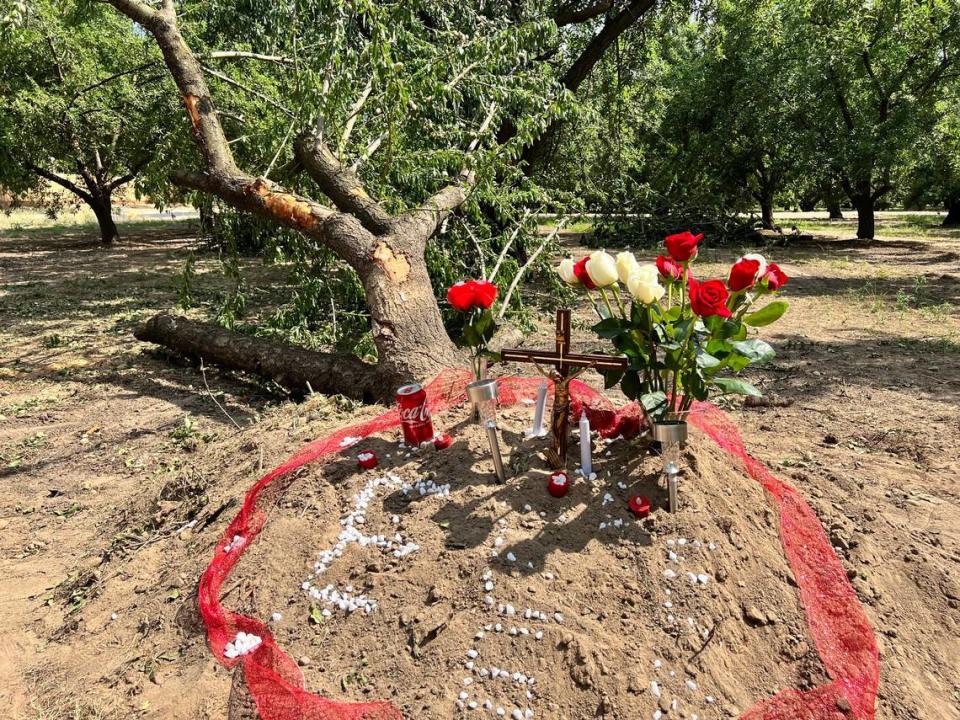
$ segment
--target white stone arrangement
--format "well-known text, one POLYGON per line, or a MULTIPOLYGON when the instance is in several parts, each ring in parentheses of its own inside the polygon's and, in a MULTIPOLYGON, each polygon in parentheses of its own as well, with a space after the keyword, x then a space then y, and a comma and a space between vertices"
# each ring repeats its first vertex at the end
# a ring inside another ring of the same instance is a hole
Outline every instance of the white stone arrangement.
MULTIPOLYGON (((342 528, 333 547, 320 552, 313 568, 313 578, 304 581, 300 587, 312 598, 328 606, 321 611, 321 615, 329 618, 332 614, 331 607, 349 613, 360 611, 369 614, 377 608, 376 601, 364 594, 356 594, 353 587, 349 585, 339 590, 333 583, 319 588, 315 583, 328 569, 331 564, 341 557, 349 545, 354 544, 364 547, 371 546, 391 554, 396 558, 404 558, 420 549, 418 545, 408 541, 398 532, 389 537, 384 534, 366 534, 360 529, 366 525, 366 513, 370 503, 380 490, 399 488, 406 496, 415 489, 421 496, 433 494, 449 495, 449 485, 439 487, 421 481, 412 486, 403 482, 401 478, 392 472, 388 472, 384 475, 370 479, 353 500, 353 507, 340 521, 342 528)), ((394 525, 399 522, 399 517, 395 515, 390 519, 394 525)))
MULTIPOLYGON (((683 627, 684 623, 678 623, 674 613, 681 613, 680 601, 675 602, 673 583, 686 581, 696 591, 712 581, 712 577, 701 569, 687 570, 682 565, 688 561, 684 553, 699 554, 706 550, 713 551, 717 546, 712 542, 704 544, 698 540, 681 537, 668 539, 664 542, 665 558, 668 566, 663 572, 666 586, 663 590, 666 599, 662 604, 665 612, 664 623, 666 627, 675 630, 683 627)), ((692 720, 699 720, 700 716, 696 710, 702 710, 717 703, 713 695, 701 695, 698 683, 691 676, 684 681, 685 694, 683 704, 678 694, 674 696, 669 707, 669 716, 674 716, 682 704, 688 706, 683 708, 684 716, 692 720)), ((649 686, 652 697, 659 701, 663 694, 663 683, 676 681, 677 672, 665 667, 663 661, 657 659, 653 661, 653 678, 649 686)), ((693 616, 687 616, 685 622, 688 632, 695 632, 705 640, 709 637, 710 629, 701 626, 693 616)), ((668 714, 658 707, 652 712, 651 720, 666 718, 668 714)))
POLYGON ((225 657, 232 659, 245 655, 253 651, 262 644, 262 638, 256 635, 247 633, 243 631, 239 631, 233 641, 227 643, 224 652, 225 657))

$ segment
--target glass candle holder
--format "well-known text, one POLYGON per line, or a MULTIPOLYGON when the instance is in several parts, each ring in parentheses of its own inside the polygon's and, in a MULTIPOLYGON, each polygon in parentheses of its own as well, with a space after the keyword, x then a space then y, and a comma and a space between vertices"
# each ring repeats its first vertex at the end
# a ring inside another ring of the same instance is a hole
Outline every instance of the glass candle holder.
POLYGON ((661 443, 661 454, 663 465, 662 471, 668 490, 670 512, 676 512, 678 508, 678 485, 681 472, 681 444, 687 440, 687 423, 682 421, 668 421, 653 424, 653 438, 661 443))
POLYGON ((496 413, 498 401, 497 381, 493 379, 471 382, 467 387, 468 396, 474 407, 481 423, 496 422, 496 413))

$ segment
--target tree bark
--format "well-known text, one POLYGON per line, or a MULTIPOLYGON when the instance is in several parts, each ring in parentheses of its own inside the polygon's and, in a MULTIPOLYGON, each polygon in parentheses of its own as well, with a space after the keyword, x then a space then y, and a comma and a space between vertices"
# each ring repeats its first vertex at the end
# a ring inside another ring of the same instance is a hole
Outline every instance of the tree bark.
POLYGON ((765 192, 760 194, 761 217, 762 229, 771 230, 775 228, 774 218, 773 195, 765 192))
POLYGON ((870 195, 860 195, 850 198, 857 212, 858 218, 857 237, 860 239, 873 240, 875 237, 875 203, 874 198, 870 195))
POLYGON ((826 194, 824 200, 829 216, 829 220, 842 220, 843 217, 840 200, 834 193, 831 192, 826 194))
POLYGON ((302 395, 310 391, 340 393, 357 400, 372 401, 383 399, 395 388, 383 384, 378 377, 376 367, 348 354, 323 354, 272 340, 266 340, 241 334, 213 325, 196 322, 161 312, 134 331, 135 337, 141 341, 155 343, 197 359, 271 379, 295 394, 302 395))
POLYGON ((960 227, 960 195, 947 202, 947 208, 948 212, 942 224, 943 227, 960 227))
POLYGON ((101 242, 105 245, 109 245, 119 238, 119 232, 113 219, 112 214, 112 200, 110 191, 106 192, 97 197, 92 197, 88 203, 94 213, 97 220, 101 236, 101 242))

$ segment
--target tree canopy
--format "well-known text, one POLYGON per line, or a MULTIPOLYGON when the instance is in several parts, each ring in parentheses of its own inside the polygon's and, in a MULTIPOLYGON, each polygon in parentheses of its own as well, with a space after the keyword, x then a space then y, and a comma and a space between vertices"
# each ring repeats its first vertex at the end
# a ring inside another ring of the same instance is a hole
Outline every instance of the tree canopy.
POLYGON ((0 186, 17 195, 47 189, 53 184, 68 191, 70 195, 46 193, 47 204, 54 209, 66 202, 84 202, 93 209, 101 226, 102 240, 110 243, 118 234, 111 216, 113 191, 127 183, 138 181, 140 188, 162 194, 162 188, 145 180, 144 169, 154 160, 167 135, 167 120, 173 105, 164 75, 157 73, 155 51, 145 38, 120 17, 101 6, 43 0, 7 10, 0 47, 0 100, 6 109, 0 116, 0 186))

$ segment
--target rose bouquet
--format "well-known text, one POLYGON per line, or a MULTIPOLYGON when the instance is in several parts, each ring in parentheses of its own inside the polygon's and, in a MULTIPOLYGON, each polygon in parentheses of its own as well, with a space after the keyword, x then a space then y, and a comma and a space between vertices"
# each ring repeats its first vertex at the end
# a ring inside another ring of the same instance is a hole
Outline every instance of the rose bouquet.
POLYGON ((483 380, 485 359, 497 359, 497 355, 487 348, 498 327, 491 308, 497 296, 497 287, 494 283, 484 280, 467 280, 455 283, 448 289, 447 299, 451 306, 464 315, 464 323, 459 335, 455 340, 456 346, 471 349, 471 363, 475 381, 483 380))
POLYGON ((789 279, 775 263, 769 263, 758 253, 741 257, 731 268, 728 279, 697 280, 691 270, 702 236, 686 232, 666 237, 666 255, 659 256, 654 263, 641 264, 631 252, 621 252, 615 257, 601 250, 576 262, 571 257, 562 261, 556 271, 567 284, 587 291, 601 320, 592 329, 629 360, 628 370, 605 372, 606 387, 619 384, 626 397, 637 400, 652 423, 682 420, 695 400, 706 400, 712 392, 760 396, 754 385, 734 376, 750 365, 766 362, 775 355, 769 343, 752 336, 751 328, 765 327, 779 319, 787 309, 787 302, 773 298, 789 279))

